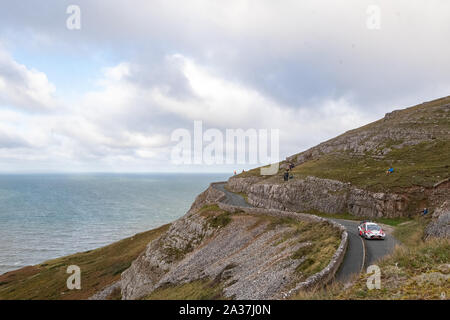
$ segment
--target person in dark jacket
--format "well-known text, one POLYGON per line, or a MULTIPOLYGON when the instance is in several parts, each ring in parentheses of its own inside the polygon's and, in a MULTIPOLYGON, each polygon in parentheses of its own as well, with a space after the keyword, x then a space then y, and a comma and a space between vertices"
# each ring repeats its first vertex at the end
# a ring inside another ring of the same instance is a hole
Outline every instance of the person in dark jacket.
POLYGON ((287 169, 284 174, 284 181, 288 181, 289 179, 289 170, 287 169))

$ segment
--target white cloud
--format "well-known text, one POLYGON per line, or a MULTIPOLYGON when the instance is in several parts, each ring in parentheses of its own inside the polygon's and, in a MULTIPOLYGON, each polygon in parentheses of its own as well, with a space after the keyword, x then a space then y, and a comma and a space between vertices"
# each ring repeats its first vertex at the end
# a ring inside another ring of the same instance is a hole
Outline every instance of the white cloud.
POLYGON ((32 69, 27 68, 26 66, 18 63, 2 48, 0 42, 0 107, 13 107, 23 110, 35 112, 46 111, 54 109, 57 105, 55 98, 55 86, 49 82, 45 73, 32 69))
POLYGON ((0 154, 0 159, 6 160, 16 157, 19 165, 38 163, 49 170, 60 167, 61 163, 68 163, 70 168, 82 168, 90 170, 153 170, 168 165, 171 148, 170 133, 180 126, 190 130, 194 120, 203 120, 205 129, 213 127, 223 130, 227 128, 254 128, 281 129, 282 151, 285 155, 338 133, 342 130, 357 126, 366 120, 362 114, 344 98, 337 101, 321 101, 313 112, 308 105, 303 108, 293 108, 280 104, 254 89, 222 78, 211 70, 180 54, 167 56, 166 61, 176 61, 177 72, 186 80, 191 94, 183 99, 172 95, 166 84, 151 83, 147 86, 137 80, 145 68, 127 61, 104 70, 103 74, 97 81, 98 89, 85 94, 77 101, 66 101, 62 112, 30 115, 14 110, 0 110, 0 125, 13 133, 0 140, 6 146, 14 150, 0 154), (11 143, 13 135, 19 143, 11 143), (149 124, 135 127, 136 123, 149 124))
MULTIPOLYGON (((76 100, 57 100, 55 88, 44 72, 33 69, 29 61, 16 61, 4 49, 0 49, 0 165, 4 159, 11 159, 10 166, 27 167, 38 165, 48 169, 69 167, 84 170, 150 170, 166 167, 170 151, 170 132, 177 128, 191 129, 194 120, 202 120, 205 128, 268 128, 280 128, 282 156, 292 154, 346 131, 381 117, 385 112, 449 94, 450 52, 449 1, 433 0, 412 6, 407 0, 300 1, 290 0, 280 3, 269 0, 254 1, 240 0, 197 0, 186 2, 163 0, 135 0, 132 5, 118 0, 80 1, 83 28, 78 32, 69 32, 61 22, 65 16, 64 3, 60 2, 51 7, 38 5, 32 0, 25 6, 8 3, 0 13, 0 40, 4 38, 18 50, 30 49, 44 60, 50 51, 61 59, 54 62, 52 75, 71 70, 70 64, 97 56, 108 61, 109 66, 95 79, 84 79, 96 85, 83 92, 74 93, 76 100), (379 4, 382 16, 381 30, 376 31, 366 29, 366 9, 369 4, 379 4)), ((79 68, 93 68, 89 63, 79 68)), ((71 72, 66 72, 69 84, 71 72)))
MULTIPOLYGON (((156 84, 147 87, 132 80, 139 77, 139 66, 130 67, 129 63, 122 63, 107 70, 100 82, 102 86, 101 90, 86 94, 78 111, 89 125, 74 124, 74 131, 69 135, 85 144, 101 145, 109 148, 135 150, 135 154, 144 158, 156 155, 155 150, 162 147, 167 147, 164 151, 167 160, 170 144, 169 140, 170 132, 181 125, 188 130, 192 129, 193 121, 202 119, 205 129, 213 127, 221 129, 232 128, 281 129, 283 148, 285 155, 338 134, 345 130, 359 126, 370 120, 356 105, 352 105, 349 99, 342 97, 337 100, 329 100, 318 101, 314 109, 309 106, 294 108, 280 104, 254 89, 221 78, 211 70, 180 54, 167 57, 168 60, 177 60, 177 64, 189 85, 192 94, 189 98, 182 100, 172 96, 162 87, 156 84), (149 128, 143 128, 141 132, 134 132, 130 123, 148 120, 149 128), (153 123, 159 123, 161 127, 151 128, 153 123)), ((70 125, 64 125, 66 132, 70 125)))

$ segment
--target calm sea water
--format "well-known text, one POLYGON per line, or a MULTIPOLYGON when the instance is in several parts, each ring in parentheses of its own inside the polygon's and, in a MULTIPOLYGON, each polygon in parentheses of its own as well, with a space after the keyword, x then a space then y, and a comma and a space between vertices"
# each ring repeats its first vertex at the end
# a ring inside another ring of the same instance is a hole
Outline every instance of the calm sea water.
POLYGON ((69 254, 93 249, 173 221, 186 213, 196 196, 208 187, 210 182, 227 180, 228 176, 221 174, 86 174, 76 175, 0 175, 0 274, 28 265, 36 264, 54 258, 69 254))

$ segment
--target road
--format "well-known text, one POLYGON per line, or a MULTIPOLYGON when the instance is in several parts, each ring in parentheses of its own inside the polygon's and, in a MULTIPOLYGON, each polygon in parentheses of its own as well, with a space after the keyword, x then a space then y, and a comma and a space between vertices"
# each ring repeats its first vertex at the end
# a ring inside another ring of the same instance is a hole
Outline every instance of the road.
POLYGON ((225 193, 227 198, 221 202, 231 205, 246 207, 252 207, 241 195, 231 192, 226 189, 225 188, 225 182, 221 183, 218 183, 214 185, 217 189, 225 193))
POLYGON ((359 236, 357 229, 359 222, 355 221, 339 219, 332 219, 347 228, 349 242, 348 243, 347 251, 343 262, 336 275, 336 280, 343 282, 346 282, 353 274, 365 271, 367 267, 375 263, 379 259, 391 252, 395 246, 396 242, 394 238, 389 231, 388 231, 383 227, 387 235, 385 240, 366 240, 359 236))
MULTIPOLYGON (((357 230, 358 221, 345 220, 341 219, 331 219, 343 225, 347 229, 349 242, 344 260, 336 275, 336 281, 346 282, 350 279, 352 275, 362 272, 370 265, 391 252, 395 246, 396 242, 389 230, 385 230, 387 235, 385 240, 366 240, 360 237, 357 230)), ((225 182, 213 185, 219 190, 222 191, 227 195, 223 202, 231 205, 251 207, 241 195, 228 191, 225 187, 225 182)))

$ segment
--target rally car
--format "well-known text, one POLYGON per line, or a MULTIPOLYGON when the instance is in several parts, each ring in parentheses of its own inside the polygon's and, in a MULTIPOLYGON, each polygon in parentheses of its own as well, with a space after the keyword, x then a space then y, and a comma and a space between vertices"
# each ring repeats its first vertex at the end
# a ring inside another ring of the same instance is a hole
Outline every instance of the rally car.
POLYGON ((373 222, 367 221, 362 221, 358 226, 358 231, 360 236, 364 237, 366 239, 380 239, 384 240, 385 238, 385 233, 379 225, 373 222))

